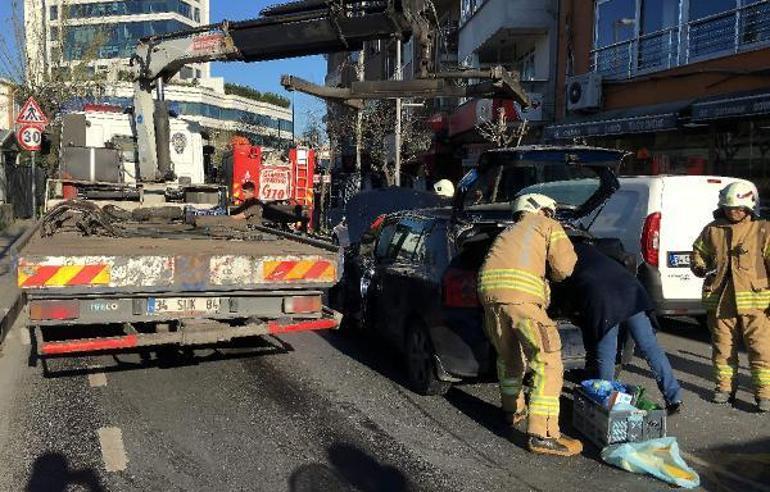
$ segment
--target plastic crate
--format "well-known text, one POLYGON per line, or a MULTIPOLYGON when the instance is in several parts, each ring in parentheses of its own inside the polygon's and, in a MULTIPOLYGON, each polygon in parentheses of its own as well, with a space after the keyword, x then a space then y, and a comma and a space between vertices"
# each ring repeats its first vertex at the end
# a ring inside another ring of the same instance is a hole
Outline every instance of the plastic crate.
POLYGON ((582 388, 576 388, 574 395, 573 414, 573 423, 574 427, 600 448, 610 445, 628 442, 637 442, 666 436, 666 410, 642 411, 610 411, 588 397, 582 388))

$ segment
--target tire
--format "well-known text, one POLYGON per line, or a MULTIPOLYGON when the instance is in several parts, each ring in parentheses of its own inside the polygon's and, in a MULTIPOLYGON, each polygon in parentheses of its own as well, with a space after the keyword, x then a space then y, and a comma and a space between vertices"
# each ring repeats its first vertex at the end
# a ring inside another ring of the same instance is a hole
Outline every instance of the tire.
POLYGON ((408 379, 411 389, 422 396, 445 395, 451 386, 450 382, 441 381, 436 377, 435 352, 426 329, 419 324, 415 324, 407 330, 405 345, 405 357, 408 379))

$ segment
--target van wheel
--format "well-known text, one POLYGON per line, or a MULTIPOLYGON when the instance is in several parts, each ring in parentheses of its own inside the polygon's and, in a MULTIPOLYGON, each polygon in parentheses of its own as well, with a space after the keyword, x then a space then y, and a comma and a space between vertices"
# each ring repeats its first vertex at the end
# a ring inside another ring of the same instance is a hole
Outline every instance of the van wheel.
POLYGON ((417 393, 423 395, 443 395, 451 388, 451 383, 439 380, 436 376, 436 371, 434 359, 435 353, 426 329, 421 324, 415 324, 407 331, 405 347, 406 364, 410 386, 417 393))

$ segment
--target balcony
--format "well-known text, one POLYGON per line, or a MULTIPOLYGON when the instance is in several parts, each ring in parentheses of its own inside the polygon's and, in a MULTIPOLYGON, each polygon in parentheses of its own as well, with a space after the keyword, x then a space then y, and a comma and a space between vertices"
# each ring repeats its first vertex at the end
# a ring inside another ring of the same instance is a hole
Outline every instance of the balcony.
POLYGON ((592 51, 592 70, 601 74, 608 79, 626 79, 710 59, 736 54, 770 46, 770 2, 764 1, 731 10, 652 33, 633 39, 616 43, 592 51))

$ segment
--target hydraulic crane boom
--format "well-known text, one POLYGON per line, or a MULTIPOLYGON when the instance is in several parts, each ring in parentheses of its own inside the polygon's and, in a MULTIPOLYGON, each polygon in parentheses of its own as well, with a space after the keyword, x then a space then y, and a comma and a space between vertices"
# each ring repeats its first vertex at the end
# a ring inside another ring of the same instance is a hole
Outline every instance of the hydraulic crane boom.
POLYGON ((174 177, 170 159, 168 107, 162 99, 163 84, 168 81, 186 64, 214 61, 261 61, 317 54, 359 50, 366 41, 396 37, 405 40, 412 37, 419 48, 416 63, 417 81, 387 81, 354 86, 350 90, 340 89, 328 92, 304 81, 283 77, 285 87, 340 100, 398 97, 471 96, 479 95, 509 97, 527 105, 527 99, 515 76, 499 69, 486 72, 475 72, 474 77, 486 80, 477 86, 459 87, 446 83, 449 78, 468 78, 457 73, 433 74, 431 50, 433 45, 431 22, 432 14, 430 0, 305 0, 276 6, 263 10, 257 19, 235 22, 224 22, 190 30, 142 39, 131 61, 136 70, 134 111, 140 172, 143 181, 163 181, 174 177), (160 101, 153 101, 152 89, 158 89, 160 101))

